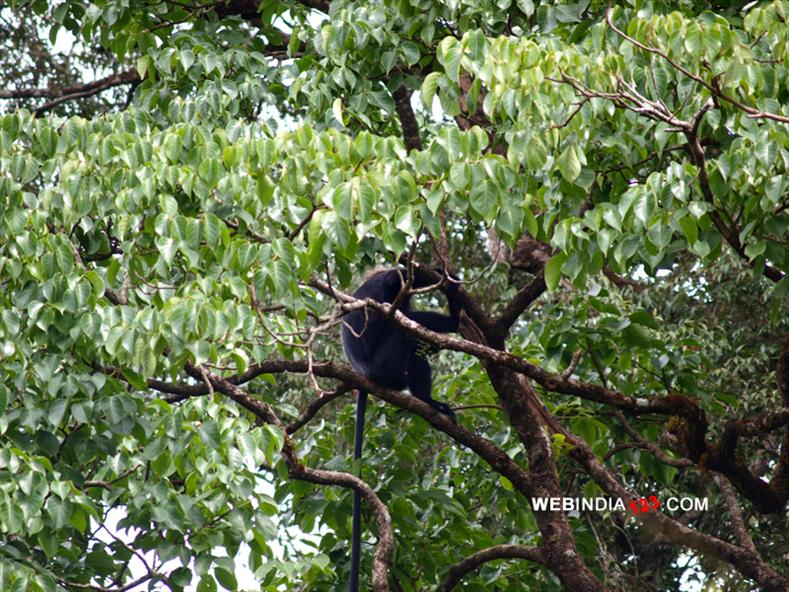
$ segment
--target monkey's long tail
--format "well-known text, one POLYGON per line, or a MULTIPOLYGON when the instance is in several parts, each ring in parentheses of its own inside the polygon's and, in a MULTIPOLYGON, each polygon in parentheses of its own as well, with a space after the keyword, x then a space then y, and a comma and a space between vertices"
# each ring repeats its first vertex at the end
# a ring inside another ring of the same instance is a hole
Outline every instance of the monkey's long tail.
MULTIPOLYGON (((360 555, 361 549, 361 495, 358 490, 354 490, 352 521, 352 543, 349 586, 349 592, 358 592, 359 588, 360 555)), ((364 420, 368 393, 360 388, 358 392, 354 438, 354 460, 360 460, 362 455, 364 420)), ((361 466, 357 474, 361 477, 361 466)))

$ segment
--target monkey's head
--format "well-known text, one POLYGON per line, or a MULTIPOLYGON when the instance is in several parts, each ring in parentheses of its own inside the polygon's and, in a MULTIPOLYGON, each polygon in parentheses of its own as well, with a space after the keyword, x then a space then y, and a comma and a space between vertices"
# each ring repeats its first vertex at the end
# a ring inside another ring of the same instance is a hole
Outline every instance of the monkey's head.
POLYGON ((458 285, 458 277, 450 272, 445 272, 444 268, 436 266, 431 268, 424 266, 414 267, 414 288, 420 288, 437 285, 444 279, 445 273, 452 281, 447 282, 446 287, 446 291, 453 291, 457 289, 458 285))
MULTIPOLYGON (((390 267, 377 268, 367 275, 364 282, 368 285, 371 280, 377 282, 386 296, 384 300, 388 302, 401 290, 408 276, 408 270, 404 266, 390 267)), ((444 277, 444 270, 439 267, 429 267, 416 264, 413 268, 413 279, 411 289, 417 289, 439 285, 444 277)), ((458 283, 450 281, 445 290, 449 292, 457 289, 458 283)), ((453 280, 458 279, 452 274, 448 274, 453 280)))

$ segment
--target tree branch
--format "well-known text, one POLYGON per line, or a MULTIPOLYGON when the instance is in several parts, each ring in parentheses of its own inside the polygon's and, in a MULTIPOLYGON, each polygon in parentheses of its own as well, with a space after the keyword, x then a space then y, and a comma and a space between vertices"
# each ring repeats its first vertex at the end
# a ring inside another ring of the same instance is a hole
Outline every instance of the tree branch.
MULTIPOLYGON (((696 530, 668 517, 659 510, 639 514, 638 518, 654 537, 663 537, 673 543, 715 556, 735 566, 742 574, 755 580, 768 592, 785 592, 789 584, 789 580, 774 571, 746 550, 696 530)), ((573 435, 569 435, 568 440, 574 446, 569 455, 577 461, 607 494, 627 502, 634 497, 613 475, 600 461, 584 440, 573 435)))
POLYGON ((633 44, 635 46, 644 51, 657 55, 666 61, 674 68, 689 78, 693 80, 705 88, 714 96, 735 106, 745 112, 752 118, 758 118, 769 119, 783 123, 789 123, 789 117, 775 114, 759 110, 744 104, 738 100, 723 93, 719 86, 708 82, 698 75, 691 72, 678 63, 673 60, 663 51, 657 48, 645 45, 633 38, 629 36, 612 23, 610 4, 605 13, 605 18, 608 25, 617 35, 633 44))
MULTIPOLYGON (((786 502, 787 494, 780 488, 759 480, 745 465, 734 458, 734 448, 737 438, 735 431, 723 432, 730 437, 712 446, 708 446, 705 439, 708 424, 706 413, 692 398, 677 393, 646 398, 629 396, 602 386, 582 382, 548 372, 518 356, 466 339, 460 339, 433 332, 407 317, 401 311, 395 311, 392 321, 407 332, 440 348, 468 353, 482 360, 493 379, 493 367, 508 368, 534 380, 549 391, 574 395, 590 401, 606 404, 635 415, 654 413, 682 418, 683 438, 688 457, 699 465, 727 476, 742 494, 754 503, 764 513, 780 512, 786 502)), ((370 299, 360 300, 336 290, 318 278, 313 278, 310 284, 336 300, 343 311, 370 308, 388 319, 391 314, 391 305, 370 299)), ((529 417, 540 417, 549 428, 560 433, 562 429, 538 401, 533 401, 528 412, 529 417)), ((507 411, 511 418, 520 416, 507 411)))
MULTIPOLYGON (((715 202, 706 167, 706 155, 696 134, 691 131, 685 131, 690 153, 699 172, 699 184, 706 202, 715 207, 715 202)), ((754 263, 750 261, 740 240, 738 230, 727 225, 716 209, 712 209, 708 214, 716 228, 739 257, 753 267, 754 263)), ((765 262, 762 274, 774 282, 778 282, 785 277, 783 273, 765 262)), ((699 115, 704 114, 701 110, 699 115)))
MULTIPOLYGON (((576 396, 592 401, 613 406, 637 415, 656 413, 679 416, 698 421, 702 418, 703 413, 695 402, 681 395, 671 395, 649 398, 628 396, 620 392, 597 385, 560 377, 508 352, 465 339, 460 339, 443 334, 433 332, 407 317, 397 310, 392 317, 393 321, 407 332, 442 349, 467 353, 479 358, 516 371, 534 380, 546 389, 554 392, 576 396)), ((332 287, 319 278, 314 277, 309 284, 338 301, 344 312, 361 308, 370 308, 385 317, 390 315, 390 305, 370 299, 359 300, 332 287)))
POLYGON ((113 87, 125 84, 136 83, 141 81, 140 77, 136 70, 133 69, 110 75, 101 79, 90 82, 71 85, 62 87, 15 89, 0 89, 0 99, 41 98, 55 98, 65 100, 92 95, 113 87))
POLYGON ((282 431, 284 440, 282 452, 282 456, 286 464, 290 478, 323 485, 334 485, 352 489, 360 493, 362 497, 370 506, 375 516, 375 520, 378 531, 378 544, 373 556, 372 579, 372 588, 374 592, 388 592, 388 567, 394 545, 394 540, 391 519, 388 510, 368 484, 358 477, 349 473, 311 468, 302 464, 298 458, 295 447, 287 434, 286 428, 270 406, 252 397, 235 385, 210 371, 205 367, 187 363, 184 368, 195 380, 202 380, 204 376, 210 382, 214 389, 231 399, 255 415, 259 421, 276 426, 282 431))
POLYGON ((493 331, 502 338, 509 330, 519 317, 537 298, 544 293, 546 286, 543 271, 541 270, 536 277, 520 289, 497 318, 493 322, 493 331))
MULTIPOLYGON (((313 362, 311 370, 316 376, 340 380, 347 386, 358 389, 363 389, 385 401, 420 416, 437 429, 447 434, 457 442, 470 449, 487 462, 498 473, 508 478, 524 496, 530 496, 529 474, 491 441, 461 426, 419 399, 407 393, 382 387, 347 367, 328 362, 313 362)), ((234 386, 245 383, 262 374, 287 372, 305 374, 311 369, 307 360, 273 360, 254 365, 242 374, 222 379, 227 383, 234 386)), ((147 380, 148 387, 159 392, 174 394, 163 399, 168 402, 177 402, 191 397, 207 395, 209 391, 199 375, 198 384, 174 384, 152 379, 147 380)), ((123 379, 118 370, 110 367, 104 367, 105 372, 123 379)))
POLYGON ((286 432, 291 435, 307 423, 326 405, 353 389, 350 385, 344 384, 340 384, 333 391, 320 394, 317 398, 313 399, 303 413, 298 418, 287 425, 286 432))
POLYGON ((751 537, 748 533, 745 521, 743 517, 741 509, 736 498, 734 490, 729 482, 724 477, 716 477, 715 481, 719 488, 723 496, 732 519, 732 528, 741 547, 749 551, 758 557, 759 555, 751 537))
POLYGON ((395 103, 396 111, 400 121, 405 145, 408 150, 422 150, 422 143, 420 138, 419 127, 411 105, 411 92, 403 83, 392 93, 395 103))
MULTIPOLYGON (((740 240, 738 229, 732 225, 727 225, 716 208, 715 201, 706 168, 706 158, 704 149, 697 135, 698 128, 704 114, 714 106, 711 100, 704 104, 691 121, 680 119, 661 102, 652 101, 645 97, 631 84, 618 77, 617 92, 612 93, 593 90, 578 80, 562 72, 561 79, 547 78, 553 82, 569 84, 580 96, 602 98, 613 102, 616 107, 627 109, 638 115, 669 124, 676 131, 682 132, 688 142, 687 146, 692 160, 699 172, 698 181, 704 198, 713 208, 708 214, 719 233, 741 259, 753 267, 754 263, 750 261, 740 240)), ((775 282, 780 281, 785 275, 776 268, 766 263, 762 272, 765 277, 775 282)))
POLYGON ((543 550, 539 547, 530 547, 514 544, 501 544, 483 549, 467 557, 450 567, 449 571, 437 588, 435 592, 449 592, 469 573, 479 568, 484 563, 501 559, 524 559, 536 563, 544 564, 543 550))

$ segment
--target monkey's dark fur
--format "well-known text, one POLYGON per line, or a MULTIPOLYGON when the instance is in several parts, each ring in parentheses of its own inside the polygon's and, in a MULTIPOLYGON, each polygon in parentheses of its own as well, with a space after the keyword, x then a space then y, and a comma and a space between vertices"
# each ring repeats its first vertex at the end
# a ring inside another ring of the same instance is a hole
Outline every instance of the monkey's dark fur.
MULTIPOLYGON (((411 393, 442 413, 453 416, 449 405, 432 399, 432 381, 430 364, 420 353, 420 342, 392 323, 372 311, 356 310, 345 316, 346 326, 342 326, 342 339, 345 352, 353 368, 379 385, 400 390, 408 388, 411 393)), ((456 286, 452 282, 446 292, 449 305, 449 315, 431 312, 411 310, 410 295, 402 301, 399 310, 408 317, 430 330, 442 333, 457 332, 460 308, 454 297, 456 286)), ((392 303, 401 289, 406 271, 389 268, 373 273, 353 295, 359 299, 370 298, 379 302, 392 303)), ((416 272, 413 288, 425 287, 433 283, 416 272)))
MULTIPOLYGON (((435 409, 454 418, 454 414, 448 404, 434 400, 432 396, 432 381, 430 364, 423 356, 420 342, 407 334, 403 329, 373 311, 355 310, 346 315, 342 331, 342 339, 345 352, 353 368, 379 385, 400 390, 408 388, 412 394, 429 404, 435 409)), ((399 310, 408 317, 430 330, 443 333, 458 331, 460 307, 455 297, 456 285, 451 283, 446 291, 450 315, 412 310, 409 296, 402 300, 399 310)), ((404 285, 405 270, 389 268, 371 274, 353 295, 360 300, 369 298, 382 303, 392 303, 404 285)), ((354 493, 352 543, 349 584, 349 592, 358 592, 361 548, 361 495, 357 489, 354 493)), ((354 445, 354 459, 361 459, 363 427, 367 393, 360 389, 358 393, 354 445)), ((413 288, 428 287, 432 283, 424 274, 415 269, 413 288)))

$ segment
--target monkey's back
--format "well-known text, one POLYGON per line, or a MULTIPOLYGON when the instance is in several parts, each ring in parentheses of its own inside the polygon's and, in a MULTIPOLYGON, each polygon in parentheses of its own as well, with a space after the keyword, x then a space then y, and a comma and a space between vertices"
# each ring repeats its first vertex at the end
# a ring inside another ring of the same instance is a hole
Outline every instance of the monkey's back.
MULTIPOLYGON (((381 385, 401 389, 406 387, 406 365, 411 343, 405 332, 370 309, 357 309, 344 316, 341 332, 344 349, 353 369, 381 385)), ((358 299, 371 299, 378 302, 391 303, 403 284, 397 269, 385 269, 371 275, 352 295, 358 299)), ((401 306, 402 311, 408 310, 409 303, 408 298, 401 306)))

